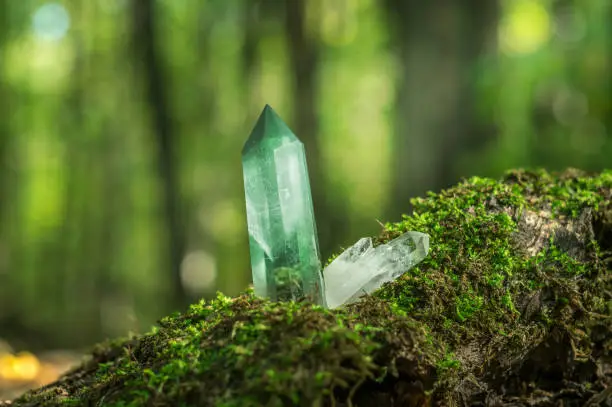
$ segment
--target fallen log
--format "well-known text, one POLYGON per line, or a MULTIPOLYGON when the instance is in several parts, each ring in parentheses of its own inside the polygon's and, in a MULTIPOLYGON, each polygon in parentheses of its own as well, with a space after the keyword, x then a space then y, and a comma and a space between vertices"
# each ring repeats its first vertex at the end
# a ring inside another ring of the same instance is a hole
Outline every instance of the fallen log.
POLYGON ((482 178, 468 179, 453 188, 412 201, 413 213, 397 223, 387 224, 376 242, 386 242, 409 229, 430 234, 430 253, 422 263, 358 303, 331 311, 304 303, 275 303, 255 297, 250 290, 233 299, 220 295, 214 300, 193 305, 184 313, 162 319, 158 327, 148 334, 98 345, 86 361, 52 384, 30 392, 13 401, 12 406, 349 406, 612 406, 612 171, 591 175, 574 169, 554 176, 543 171, 510 171, 499 181, 482 178))

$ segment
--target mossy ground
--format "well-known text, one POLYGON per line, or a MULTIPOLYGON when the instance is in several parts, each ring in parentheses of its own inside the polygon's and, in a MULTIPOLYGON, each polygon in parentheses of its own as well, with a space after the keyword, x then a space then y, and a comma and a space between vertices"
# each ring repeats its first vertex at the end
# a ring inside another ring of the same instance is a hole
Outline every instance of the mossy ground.
POLYGON ((430 234, 430 253, 422 263, 361 302, 333 311, 303 303, 274 303, 254 297, 251 290, 236 298, 218 297, 211 302, 192 305, 187 312, 163 319, 150 334, 99 345, 89 360, 56 383, 27 394, 13 403, 18 406, 275 406, 288 405, 311 406, 356 406, 495 405, 558 405, 559 400, 569 407, 603 399, 612 387, 612 284, 610 269, 612 254, 612 171, 591 175, 573 170, 558 175, 521 171, 510 172, 500 181, 475 177, 443 192, 412 201, 413 213, 397 223, 387 224, 377 242, 385 242, 410 229, 430 234))

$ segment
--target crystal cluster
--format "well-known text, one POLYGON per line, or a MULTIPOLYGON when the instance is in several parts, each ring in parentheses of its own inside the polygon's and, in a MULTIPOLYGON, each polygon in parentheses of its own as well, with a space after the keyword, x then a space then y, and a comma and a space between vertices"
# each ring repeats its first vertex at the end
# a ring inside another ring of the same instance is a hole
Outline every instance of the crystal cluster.
POLYGON ((304 146, 270 106, 266 105, 242 150, 242 158, 251 261, 255 294, 276 301, 305 300, 325 306, 324 290, 315 221, 304 146))
POLYGON ((242 158, 251 262, 255 294, 276 301, 306 300, 329 308, 334 308, 357 301, 361 296, 371 293, 387 282, 392 281, 425 258, 429 248, 429 237, 424 233, 408 232, 387 243, 374 248, 371 238, 363 238, 331 262, 322 272, 312 200, 305 156, 304 146, 270 106, 266 105, 242 151, 242 158))
POLYGON ((429 249, 429 235, 417 232, 408 232, 393 240, 375 248, 370 238, 362 238, 357 243, 346 250, 330 263, 323 271, 325 283, 325 294, 328 307, 334 308, 357 301, 361 296, 371 293, 387 282, 392 281, 425 258, 429 249))

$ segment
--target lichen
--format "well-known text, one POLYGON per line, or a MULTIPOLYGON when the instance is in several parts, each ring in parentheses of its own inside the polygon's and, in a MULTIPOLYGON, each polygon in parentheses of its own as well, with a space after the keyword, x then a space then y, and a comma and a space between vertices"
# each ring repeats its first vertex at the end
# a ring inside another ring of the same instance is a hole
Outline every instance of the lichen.
POLYGON ((109 406, 228 406, 335 405, 384 405, 384 399, 400 404, 409 398, 414 406, 439 401, 479 400, 483 396, 520 397, 527 381, 554 392, 554 385, 538 382, 538 372, 547 377, 550 370, 559 369, 564 380, 579 382, 585 397, 596 394, 605 386, 597 374, 583 375, 594 358, 612 359, 612 335, 609 329, 612 310, 610 261, 612 254, 612 171, 592 175, 570 170, 556 176, 543 171, 511 171, 500 181, 475 177, 443 192, 412 200, 413 213, 399 222, 386 224, 376 243, 384 243, 409 230, 430 234, 430 253, 422 263, 360 302, 334 311, 299 302, 274 303, 255 297, 250 289, 236 299, 219 295, 213 300, 192 305, 186 312, 162 319, 157 327, 145 335, 99 345, 86 362, 52 385, 27 394, 13 403, 18 406, 100 405, 109 406), (571 362, 563 359, 558 352, 571 352, 571 362))

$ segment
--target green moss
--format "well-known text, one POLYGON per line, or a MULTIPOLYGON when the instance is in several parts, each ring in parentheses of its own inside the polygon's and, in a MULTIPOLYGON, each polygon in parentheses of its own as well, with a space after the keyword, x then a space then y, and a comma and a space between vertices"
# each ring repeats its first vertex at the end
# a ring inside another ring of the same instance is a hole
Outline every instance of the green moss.
POLYGON ((384 243, 409 230, 430 234, 430 253, 423 262, 358 304, 332 311, 298 302, 274 303, 254 297, 252 290, 234 299, 220 295, 212 301, 195 304, 186 312, 162 319, 158 327, 145 336, 102 345, 94 351, 90 362, 66 377, 61 385, 64 397, 45 389, 27 395, 15 404, 34 405, 103 401, 105 406, 176 405, 246 406, 319 405, 354 398, 364 383, 391 383, 408 374, 408 381, 422 381, 427 395, 433 391, 438 398, 454 398, 453 389, 462 377, 476 376, 483 366, 502 354, 509 359, 532 347, 556 326, 572 327, 574 351, 589 354, 592 343, 584 333, 591 330, 587 316, 593 314, 612 315, 612 302, 601 297, 602 284, 607 284, 605 262, 611 255, 601 247, 601 240, 588 240, 578 255, 567 251, 555 232, 537 254, 527 254, 521 236, 523 214, 548 213, 560 222, 580 218, 588 208, 601 223, 610 209, 612 171, 591 176, 573 170, 555 177, 543 171, 512 171, 500 181, 474 177, 453 188, 412 201, 413 213, 399 222, 387 224, 376 243, 384 243), (409 374, 401 370, 397 360, 407 360, 416 367, 409 374))
MULTIPOLYGON (((397 281, 382 288, 375 295, 393 303, 408 314, 426 323, 432 330, 435 342, 453 351, 467 342, 501 334, 525 337, 525 325, 516 306, 517 301, 554 284, 556 289, 569 292, 577 284, 572 279, 578 276, 592 277, 603 271, 590 262, 575 258, 556 246, 554 235, 547 246, 535 256, 529 256, 517 249, 516 235, 519 230, 518 219, 527 211, 549 210, 554 218, 577 218, 585 208, 601 211, 612 186, 612 172, 608 171, 592 177, 572 170, 556 178, 543 171, 514 171, 507 174, 502 182, 475 177, 439 194, 412 200, 413 214, 405 217, 401 222, 387 224, 380 241, 384 242, 410 230, 420 231, 430 235, 431 254, 419 265, 397 281), (566 278, 552 282, 543 273, 558 273, 566 278)), ((561 309, 545 309, 538 316, 543 325, 551 325, 561 309)), ((579 286, 592 290, 594 286, 586 280, 580 280, 579 286)), ((590 242, 589 249, 592 255, 598 250, 596 242, 590 242)), ((598 312, 602 310, 595 300, 590 303, 598 312)), ((526 346, 525 342, 517 341, 514 346, 526 346)))
POLYGON ((430 234, 431 253, 421 264, 404 275, 399 284, 391 284, 381 290, 377 295, 391 301, 416 316, 432 316, 428 311, 434 311, 437 315, 432 322, 444 324, 440 327, 444 331, 455 328, 463 337, 470 334, 464 321, 474 318, 480 320, 483 314, 488 314, 495 320, 510 322, 514 317, 513 309, 499 306, 509 302, 504 297, 512 288, 506 284, 522 261, 512 253, 512 237, 517 227, 516 222, 509 214, 502 212, 492 212, 490 206, 494 204, 502 208, 523 208, 526 204, 521 188, 517 185, 505 184, 483 178, 473 178, 454 188, 437 195, 432 194, 426 199, 414 199, 412 203, 414 210, 413 216, 406 216, 402 222, 387 225, 383 240, 392 238, 411 229, 430 234), (432 297, 440 300, 434 309, 429 308, 426 303, 432 297))
MULTIPOLYGON (((404 336, 419 335, 419 328, 404 316, 396 315, 387 304, 369 304, 370 317, 349 312, 332 312, 317 306, 294 302, 274 303, 257 298, 250 291, 234 299, 219 294, 215 300, 192 305, 186 313, 162 319, 155 331, 131 342, 110 343, 97 349, 90 364, 92 374, 72 384, 71 395, 62 402, 69 404, 76 400, 84 401, 104 398, 106 406, 173 405, 262 405, 262 399, 269 405, 295 404, 304 398, 320 402, 330 397, 334 388, 350 392, 356 381, 379 378, 385 374, 380 364, 382 348, 394 347, 398 339, 390 336, 404 330, 404 336), (202 394, 201 383, 216 383, 202 394)), ((429 348, 424 340, 424 352, 429 348)))
POLYGON ((469 319, 481 310, 483 305, 484 300, 482 296, 477 295, 473 292, 469 292, 466 294, 462 294, 456 298, 456 316, 459 321, 463 322, 469 319))
POLYGON ((454 370, 458 369, 461 365, 461 362, 455 357, 454 353, 450 352, 449 352, 444 355, 444 357, 437 364, 438 369, 441 373, 442 372, 450 370, 454 370))

